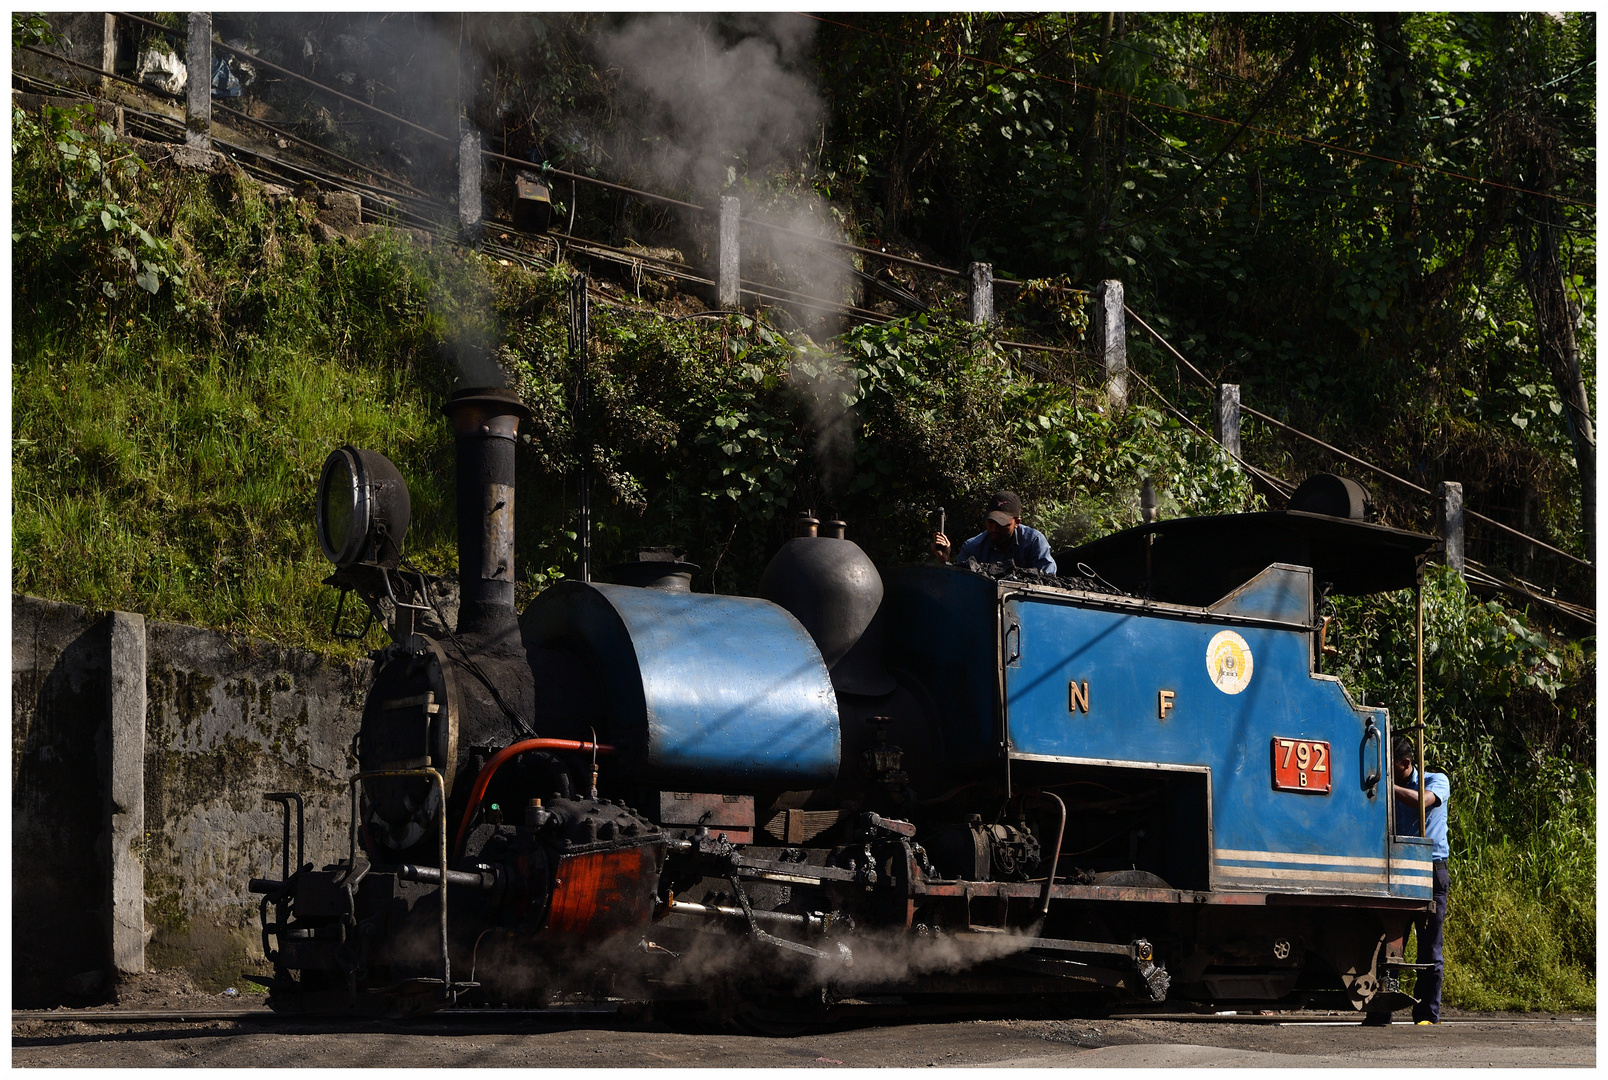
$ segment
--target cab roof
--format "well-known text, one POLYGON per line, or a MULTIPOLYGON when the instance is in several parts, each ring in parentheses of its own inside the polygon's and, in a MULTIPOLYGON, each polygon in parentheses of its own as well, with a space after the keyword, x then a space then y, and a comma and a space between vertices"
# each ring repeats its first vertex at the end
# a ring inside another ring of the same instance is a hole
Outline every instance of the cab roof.
POLYGON ((1416 579, 1418 560, 1440 543, 1435 537, 1343 517, 1289 510, 1285 511, 1171 519, 1130 528, 1054 555, 1058 564, 1070 571, 1081 563, 1124 591, 1166 602, 1205 607, 1217 601, 1272 564, 1283 563, 1311 567, 1317 588, 1333 594, 1353 596, 1412 587, 1416 579))

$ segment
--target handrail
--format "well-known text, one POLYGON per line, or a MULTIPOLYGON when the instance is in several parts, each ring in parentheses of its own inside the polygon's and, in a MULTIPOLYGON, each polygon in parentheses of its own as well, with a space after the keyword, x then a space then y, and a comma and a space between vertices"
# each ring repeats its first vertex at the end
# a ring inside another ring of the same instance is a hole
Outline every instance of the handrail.
MULTIPOLYGON (((1309 441, 1345 459, 1386 477, 1427 497, 1434 498, 1434 494, 1426 489, 1343 451, 1317 438, 1279 421, 1242 403, 1240 407, 1242 411, 1309 441)), ((1523 541, 1544 549, 1583 566, 1592 567, 1592 563, 1569 553, 1466 507, 1462 510, 1466 516, 1490 525, 1523 541)))
MULTIPOLYGON (((1257 468, 1240 456, 1223 447, 1224 451, 1236 462, 1287 500, 1294 488, 1290 485, 1257 468), (1290 491, 1283 491, 1284 487, 1290 487, 1290 491)), ((1212 437, 1163 396, 1153 384, 1135 369, 1130 368, 1129 373, 1133 375, 1159 399, 1165 407, 1203 438, 1211 441, 1212 437)))
POLYGON ((1308 441, 1348 461, 1370 470, 1411 489, 1418 493, 1430 498, 1434 497, 1432 492, 1336 447, 1318 438, 1291 426, 1241 402, 1241 411, 1308 441))
POLYGON ((544 167, 540 164, 512 157, 489 150, 481 150, 482 156, 498 161, 505 162, 521 168, 544 173, 561 178, 592 185, 627 194, 637 198, 677 207, 700 213, 708 212, 706 208, 699 205, 614 183, 552 167, 544 167))

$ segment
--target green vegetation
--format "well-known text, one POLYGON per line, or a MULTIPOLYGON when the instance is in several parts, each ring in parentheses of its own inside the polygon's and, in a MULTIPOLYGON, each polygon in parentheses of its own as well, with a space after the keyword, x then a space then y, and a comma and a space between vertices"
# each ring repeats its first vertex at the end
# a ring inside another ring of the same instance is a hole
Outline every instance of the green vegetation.
POLYGON ((341 249, 314 246, 295 207, 272 208, 243 176, 202 176, 146 166, 86 114, 46 110, 43 122, 14 112, 13 509, 13 588, 97 608, 120 607, 313 647, 323 646, 334 604, 309 525, 317 473, 328 450, 346 441, 381 449, 409 472, 420 525, 413 542, 425 551, 451 552, 443 522, 450 512, 450 458, 445 422, 430 406, 431 385, 443 385, 432 357, 446 317, 428 302, 456 268, 429 263, 382 237, 341 249), (138 278, 153 271, 132 264, 134 243, 164 259, 153 289, 138 278))
MULTIPOLYGON (((917 234, 953 260, 972 255, 1026 274, 1065 274, 1077 282, 1122 277, 1135 307, 1213 379, 1240 384, 1245 401, 1430 487, 1441 476, 1464 482, 1470 505, 1516 506, 1526 485, 1548 491, 1539 514, 1549 535, 1577 553, 1592 546, 1581 530, 1581 497, 1592 495, 1594 450, 1564 413, 1590 414, 1594 318, 1595 16, 1464 14, 1061 14, 855 16, 821 29, 820 56, 835 111, 821 170, 873 228, 917 234), (1581 351, 1587 391, 1558 367, 1565 336, 1581 351)), ((1203 388, 1176 379, 1169 357, 1151 353, 1142 367, 1204 412, 1203 388)), ((1423 510, 1383 485, 1376 493, 1395 520, 1424 522, 1423 510)), ((1288 447, 1271 439, 1252 443, 1264 461, 1288 447)), ((1320 462, 1295 449, 1304 473, 1320 462)))
MULTIPOLYGON (((1494 602, 1480 603, 1449 570, 1430 573, 1425 586, 1425 704, 1429 769, 1446 773, 1453 788, 1449 806, 1451 888, 1445 947, 1447 1000, 1468 1009, 1594 1009, 1596 864, 1595 773, 1580 760, 1594 744, 1594 655, 1577 643, 1559 643, 1532 629, 1522 616, 1494 602)), ((1351 692, 1371 704, 1388 705, 1397 731, 1415 723, 1414 604, 1411 591, 1335 602, 1337 656, 1335 671, 1351 692)))
MULTIPOLYGON (((784 166, 731 155, 725 189, 752 204, 822 198, 851 237, 954 266, 977 257, 1033 284, 1001 303, 1005 325, 987 331, 953 319, 954 295, 934 297, 930 313, 821 340, 763 317, 680 318, 594 306, 590 445, 598 566, 647 543, 680 545, 702 566, 698 588, 747 592, 800 509, 847 518, 852 536, 883 564, 921 556, 938 505, 965 523, 995 485, 1013 486, 1058 547, 1136 522, 1139 482, 1153 477, 1167 516, 1265 508, 1243 471, 1146 394, 1114 414, 1086 357, 1078 286, 1120 277, 1131 305, 1215 381, 1240 383, 1246 402, 1423 485, 1461 480, 1469 505, 1574 553, 1590 552, 1593 515, 1595 15, 1360 15, 870 15, 820 27, 802 64, 828 106, 784 166), (1027 336, 1071 349, 1042 380, 1003 342, 1027 336)), ((383 232, 350 242, 315 242, 306 199, 269 198, 237 173, 201 174, 141 160, 89 111, 13 113, 13 577, 18 592, 240 631, 350 656, 360 648, 328 639, 335 601, 312 531, 312 496, 323 455, 347 441, 387 453, 407 477, 415 504, 407 551, 423 570, 452 571, 450 437, 439 408, 451 386, 454 343, 486 342, 536 412, 519 455, 520 598, 574 570, 575 373, 564 342, 570 265, 542 273, 383 232)), ((1468 1008, 1592 1008, 1595 988, 1595 640, 1434 574, 1426 586, 1428 759, 1453 782, 1447 998, 1468 1008)), ((560 164, 706 202, 713 192, 669 189, 651 165, 667 134, 590 48, 621 16, 518 16, 528 55, 487 50, 488 87, 469 111, 514 154, 545 141, 560 164)), ((1355 694, 1409 719, 1413 705, 1411 594, 1332 601, 1336 670, 1355 694)), ((577 233, 696 248, 702 241, 664 214, 592 198, 581 188, 577 233)), ((1473 557, 1592 603, 1595 572, 1524 554, 1476 525, 1473 557)), ((1264 423, 1246 424, 1246 458, 1288 480, 1337 465, 1264 423)), ((1166 352, 1136 333, 1130 361, 1167 398, 1203 424, 1208 398, 1166 352)), ((1388 523, 1429 530, 1427 503, 1383 483, 1371 484, 1388 523)), ((342 153, 387 162, 392 143, 324 113, 342 153)), ((715 41, 739 41, 753 22, 709 16, 715 41)), ((13 20, 13 42, 45 40, 42 22, 13 20)), ((501 24, 469 21, 468 48, 501 24)), ((270 15, 238 19, 269 36, 270 15)))
MULTIPOLYGON (((247 632, 324 649, 336 594, 319 584, 327 569, 312 534, 312 498, 324 454, 346 441, 386 452, 408 476, 414 505, 409 558, 432 573, 452 570, 450 445, 439 407, 454 378, 441 344, 490 341, 536 413, 521 455, 520 580, 534 590, 577 566, 570 511, 576 453, 570 401, 575 375, 564 341, 568 269, 539 273, 456 250, 421 252, 384 232, 353 243, 315 244, 306 202, 270 203, 248 179, 146 166, 87 113, 47 109, 41 122, 19 111, 13 117, 17 265, 13 448, 15 588, 39 595, 247 632)), ((1011 483, 1029 499, 1036 520, 1064 543, 1135 522, 1138 480, 1152 475, 1179 511, 1231 511, 1260 504, 1222 450, 1146 405, 1111 416, 1099 388, 1080 390, 1023 377, 984 330, 926 317, 851 330, 829 348, 742 317, 677 322, 599 306, 594 313, 592 452, 599 566, 651 543, 679 544, 706 562, 708 588, 749 592, 798 511, 810 508, 846 515, 869 552, 886 562, 922 557, 936 505, 970 521, 988 490, 1011 483)))

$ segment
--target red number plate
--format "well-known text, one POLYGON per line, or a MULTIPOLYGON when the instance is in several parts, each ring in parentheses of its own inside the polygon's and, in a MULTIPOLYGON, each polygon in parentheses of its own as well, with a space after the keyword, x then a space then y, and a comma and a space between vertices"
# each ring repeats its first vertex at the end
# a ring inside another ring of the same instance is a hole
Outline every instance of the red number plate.
POLYGON ((1329 794, 1332 784, 1332 768, 1329 742, 1321 741, 1274 737, 1272 743, 1273 786, 1275 790, 1286 790, 1306 793, 1329 794))

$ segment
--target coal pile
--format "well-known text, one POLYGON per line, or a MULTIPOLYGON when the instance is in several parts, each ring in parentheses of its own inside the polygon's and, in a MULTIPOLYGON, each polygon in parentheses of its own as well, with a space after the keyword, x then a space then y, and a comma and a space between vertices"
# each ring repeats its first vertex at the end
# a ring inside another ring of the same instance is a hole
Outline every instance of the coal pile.
POLYGON ((1051 574, 1031 567, 1018 567, 1011 561, 996 563, 985 563, 969 557, 963 565, 968 570, 997 580, 1010 581, 1119 596, 1134 596, 1108 583, 1089 567, 1080 563, 1072 573, 1051 574))

